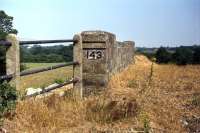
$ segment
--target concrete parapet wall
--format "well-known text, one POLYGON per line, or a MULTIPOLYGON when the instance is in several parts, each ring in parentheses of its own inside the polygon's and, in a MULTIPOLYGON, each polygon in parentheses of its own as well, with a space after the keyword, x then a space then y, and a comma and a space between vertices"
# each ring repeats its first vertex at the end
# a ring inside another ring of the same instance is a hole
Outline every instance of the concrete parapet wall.
POLYGON ((134 42, 129 41, 123 42, 117 42, 116 40, 116 36, 113 34, 108 32, 102 31, 85 31, 80 34, 82 39, 82 62, 82 92, 83 96, 88 95, 92 92, 106 87, 112 75, 118 72, 119 72, 125 68, 131 63, 133 62, 134 50, 134 42))
POLYGON ((125 68, 131 63, 133 63, 134 55, 134 49, 135 43, 131 41, 126 41, 124 42, 115 42, 114 52, 114 56, 113 59, 112 59, 114 63, 113 64, 111 74, 115 74, 115 73, 119 72, 125 68))

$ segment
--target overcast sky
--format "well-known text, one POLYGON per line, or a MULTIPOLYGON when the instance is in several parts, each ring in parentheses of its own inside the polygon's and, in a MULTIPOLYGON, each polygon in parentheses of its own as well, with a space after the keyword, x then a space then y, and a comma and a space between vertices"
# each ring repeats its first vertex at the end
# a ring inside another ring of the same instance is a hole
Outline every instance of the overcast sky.
POLYGON ((14 17, 14 26, 19 32, 18 37, 25 39, 68 39, 72 38, 74 34, 86 30, 105 30, 116 34, 119 41, 134 40, 137 46, 145 46, 149 47, 160 46, 172 46, 187 45, 200 44, 200 0, 0 0, 0 10, 4 10, 9 15, 14 17))

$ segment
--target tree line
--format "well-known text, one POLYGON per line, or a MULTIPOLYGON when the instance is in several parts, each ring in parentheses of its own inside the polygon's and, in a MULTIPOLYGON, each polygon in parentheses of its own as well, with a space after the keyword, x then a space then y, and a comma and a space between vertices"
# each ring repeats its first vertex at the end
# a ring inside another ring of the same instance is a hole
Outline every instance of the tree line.
POLYGON ((21 62, 26 63, 26 62, 37 63, 51 63, 64 62, 68 62, 73 60, 73 45, 66 46, 62 45, 52 46, 45 46, 35 45, 31 47, 23 46, 21 46, 20 51, 20 56, 21 62))
POLYGON ((152 53, 144 52, 142 53, 145 55, 150 59, 155 58, 157 63, 164 64, 169 63, 173 63, 179 65, 196 64, 200 64, 200 46, 196 45, 192 46, 182 46, 174 48, 160 47, 157 51, 152 53))

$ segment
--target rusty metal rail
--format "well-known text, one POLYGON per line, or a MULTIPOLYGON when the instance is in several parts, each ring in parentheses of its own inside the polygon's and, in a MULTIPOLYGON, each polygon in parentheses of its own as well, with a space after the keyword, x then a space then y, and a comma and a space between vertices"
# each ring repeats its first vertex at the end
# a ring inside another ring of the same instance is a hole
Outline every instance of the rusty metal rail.
POLYGON ((3 80, 8 80, 12 78, 13 78, 13 74, 9 74, 11 75, 6 75, 0 76, 0 81, 3 80))
POLYGON ((31 70, 24 71, 20 73, 20 76, 25 76, 33 74, 42 72, 51 70, 59 68, 68 66, 73 65, 78 65, 78 62, 72 62, 68 63, 65 63, 52 66, 44 68, 42 68, 31 70))
POLYGON ((74 43, 77 42, 76 40, 72 39, 66 39, 62 40, 43 40, 29 41, 20 41, 19 44, 22 45, 26 45, 37 44, 41 44, 54 43, 61 43, 74 42, 74 43))
MULTIPOLYGON (((24 71, 20 73, 20 76, 25 76, 33 74, 47 71, 57 69, 63 67, 74 65, 78 65, 80 63, 76 62, 68 62, 70 63, 65 63, 52 66, 43 68, 39 68, 37 69, 24 71)), ((11 75, 6 75, 0 76, 0 80, 8 80, 12 78, 13 78, 13 74, 9 74, 11 75)))
POLYGON ((12 45, 11 42, 6 41, 2 40, 0 40, 0 45, 5 46, 11 46, 12 45))
MULTIPOLYGON (((78 40, 70 39, 61 39, 59 40, 42 40, 28 41, 19 41, 19 44, 21 45, 25 45, 40 44, 55 43, 66 43, 71 42, 76 43, 77 41, 78 40)), ((11 42, 3 40, 0 40, 0 45, 7 46, 11 46, 12 45, 11 42)))

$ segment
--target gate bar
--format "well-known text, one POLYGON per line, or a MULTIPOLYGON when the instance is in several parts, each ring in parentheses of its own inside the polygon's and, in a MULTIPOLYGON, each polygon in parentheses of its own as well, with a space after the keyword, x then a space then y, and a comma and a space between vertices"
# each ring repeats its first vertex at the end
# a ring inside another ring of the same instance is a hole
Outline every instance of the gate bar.
MULTIPOLYGON (((25 45, 40 44, 55 43, 64 43, 71 42, 76 43, 77 41, 78 40, 70 39, 65 39, 63 40, 43 40, 29 41, 19 41, 19 44, 21 45, 25 45)), ((3 40, 0 40, 0 45, 6 46, 10 46, 13 44, 11 42, 3 40)))
POLYGON ((33 74, 42 72, 51 70, 63 67, 72 65, 76 65, 79 63, 77 62, 72 62, 68 63, 65 63, 52 66, 44 68, 41 68, 33 70, 24 71, 20 73, 20 76, 25 76, 33 74))
POLYGON ((60 43, 73 42, 74 42, 75 44, 76 40, 71 39, 68 39, 64 40, 43 40, 29 41, 20 41, 19 44, 22 45, 27 45, 36 44, 40 44, 53 43, 60 43))
POLYGON ((0 80, 7 80, 13 78, 13 74, 8 74, 10 75, 6 75, 0 76, 0 80))
POLYGON ((12 45, 11 42, 6 41, 2 40, 0 40, 0 45, 7 46, 11 46, 12 45))
MULTIPOLYGON (((68 62, 70 63, 65 63, 52 66, 44 68, 40 68, 33 70, 29 70, 21 72, 20 71, 20 76, 25 76, 33 74, 42 72, 51 70, 67 66, 73 65, 77 65, 80 63, 76 62, 68 62)), ((11 75, 6 75, 0 76, 0 80, 7 80, 13 78, 13 74, 9 74, 11 75)))

